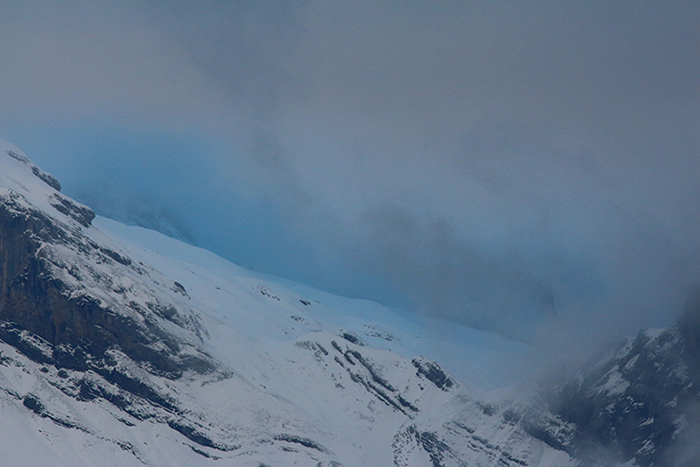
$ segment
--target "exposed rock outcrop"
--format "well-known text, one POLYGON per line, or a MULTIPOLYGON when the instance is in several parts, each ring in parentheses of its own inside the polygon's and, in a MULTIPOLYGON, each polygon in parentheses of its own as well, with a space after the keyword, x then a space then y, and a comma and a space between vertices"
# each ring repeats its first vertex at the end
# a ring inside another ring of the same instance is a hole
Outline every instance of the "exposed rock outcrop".
POLYGON ((111 307, 102 300, 72 286, 63 277, 74 275, 91 275, 93 280, 108 285, 114 281, 97 269, 87 270, 84 264, 79 272, 71 269, 77 265, 58 260, 52 253, 55 246, 71 250, 76 256, 94 264, 107 264, 113 269, 135 266, 122 264, 128 262, 120 256, 121 261, 115 261, 114 256, 119 255, 106 247, 102 247, 76 230, 72 230, 41 212, 24 206, 10 198, 0 204, 0 320, 17 328, 36 334, 54 346, 81 350, 82 367, 89 361, 94 362, 102 359, 109 348, 118 348, 135 361, 147 363, 152 371, 176 377, 188 368, 211 369, 203 357, 196 363, 192 358, 182 359, 177 356, 180 346, 179 340, 162 329, 155 314, 146 308, 132 304, 129 310, 119 310, 119 303, 111 307))
MULTIPOLYGON (((669 457, 678 447, 679 440, 698 435, 692 431, 687 422, 687 413, 694 407, 700 407, 700 375, 698 364, 698 338, 700 334, 700 308, 688 307, 676 326, 659 330, 642 330, 637 337, 619 343, 606 358, 599 357, 586 366, 578 377, 559 387, 552 410, 567 421, 576 424, 576 436, 573 444, 575 453, 595 465, 609 465, 605 462, 621 462, 633 459, 641 466, 669 465, 669 457)), ((700 439, 695 439, 695 445, 700 446, 700 439)))
MULTIPOLYGON (((34 362, 44 365, 48 380, 67 395, 82 401, 101 398, 137 418, 160 417, 167 423, 175 423, 171 415, 181 413, 177 401, 155 381, 179 379, 186 372, 205 374, 217 371, 217 363, 199 348, 202 330, 193 312, 179 305, 174 295, 187 299, 182 290, 172 291, 172 281, 155 277, 156 272, 134 262, 90 227, 95 215, 92 210, 59 193, 60 184, 19 153, 7 150, 7 155, 18 162, 5 162, 7 182, 0 192, 0 339, 34 362), (32 176, 37 177, 49 187, 32 189, 32 176)), ((42 417, 54 417, 63 427, 71 424, 52 415, 33 394, 23 398, 24 405, 42 417)), ((190 426, 186 419, 176 426, 190 426)))
POLYGON ((45 183, 57 191, 61 191, 61 186, 58 180, 50 174, 43 171, 26 157, 12 150, 7 151, 7 155, 23 163, 29 167, 34 175, 40 179, 45 183))

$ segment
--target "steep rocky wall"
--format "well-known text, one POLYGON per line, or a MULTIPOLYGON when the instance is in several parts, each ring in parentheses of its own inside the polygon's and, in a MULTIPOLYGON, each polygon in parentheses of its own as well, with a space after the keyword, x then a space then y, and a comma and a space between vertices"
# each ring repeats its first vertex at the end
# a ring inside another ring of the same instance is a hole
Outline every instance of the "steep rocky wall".
POLYGON ((143 325, 102 305, 99 301, 86 294, 75 294, 52 273, 51 264, 42 252, 53 243, 71 243, 74 249, 95 250, 91 253, 105 256, 104 261, 113 261, 96 246, 87 241, 82 242, 39 211, 32 211, 8 200, 0 205, 0 282, 2 286, 0 298, 0 321, 11 324, 12 328, 29 331, 53 345, 82 356, 69 361, 84 368, 88 361, 101 361, 109 348, 118 348, 134 361, 147 363, 150 371, 176 378, 186 369, 191 368, 203 371, 211 369, 211 365, 203 359, 190 358, 185 362, 177 358, 178 343, 159 328, 153 320, 143 325))
POLYGON ((7 307, 11 283, 28 265, 30 258, 34 257, 39 244, 34 239, 32 233, 33 228, 26 217, 14 210, 9 209, 7 203, 0 203, 0 317, 3 317, 7 307))
POLYGON ((642 331, 636 338, 620 344, 613 357, 602 361, 597 361, 583 371, 581 376, 565 384, 556 396, 553 411, 577 426, 576 449, 579 456, 590 458, 603 465, 611 460, 625 462, 633 458, 639 466, 665 465, 664 460, 678 437, 684 436, 684 414, 689 407, 700 405, 700 380, 693 362, 697 357, 688 338, 689 332, 675 326, 662 330, 642 331))

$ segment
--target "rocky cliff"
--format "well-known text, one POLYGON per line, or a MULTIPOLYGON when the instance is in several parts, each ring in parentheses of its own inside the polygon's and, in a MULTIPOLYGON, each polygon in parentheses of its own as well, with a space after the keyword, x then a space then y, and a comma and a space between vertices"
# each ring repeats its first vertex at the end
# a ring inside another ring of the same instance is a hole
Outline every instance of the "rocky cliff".
POLYGON ((700 434, 697 417, 700 406, 700 308, 699 295, 694 291, 677 326, 656 330, 643 330, 637 336, 612 346, 585 366, 577 377, 560 387, 553 400, 553 411, 577 427, 571 451, 593 465, 634 460, 640 466, 700 465, 700 434))

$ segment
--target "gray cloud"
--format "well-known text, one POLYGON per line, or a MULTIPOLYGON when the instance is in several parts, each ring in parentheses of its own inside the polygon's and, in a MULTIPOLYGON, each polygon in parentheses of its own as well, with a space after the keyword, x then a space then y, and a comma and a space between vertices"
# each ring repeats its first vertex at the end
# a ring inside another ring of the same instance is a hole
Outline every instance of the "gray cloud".
MULTIPOLYGON (((490 2, 221 2, 212 0, 190 4, 166 2, 64 2, 59 8, 46 1, 23 6, 0 1, 0 103, 6 139, 28 140, 47 128, 90 128, 95 121, 118 132, 149 131, 208 140, 217 151, 195 154, 213 170, 197 179, 221 188, 212 197, 255 200, 274 207, 286 229, 315 253, 285 263, 273 272, 307 279, 339 291, 382 299, 405 294, 414 309, 521 337, 539 330, 567 337, 597 325, 589 334, 604 336, 672 322, 689 284, 700 281, 700 131, 700 78, 698 8, 696 2, 536 3, 490 2), (345 288, 352 274, 374 277, 395 287, 385 294, 366 285, 345 288), (324 280, 309 272, 316 266, 324 270, 324 280)), ((125 190, 165 204, 171 214, 185 218, 189 210, 173 211, 167 201, 169 180, 153 175, 148 189, 127 184, 129 170, 140 166, 128 159, 117 162, 124 178, 112 177, 114 196, 125 190)), ((201 243, 236 258, 219 233, 198 233, 201 243)), ((78 160, 48 161, 59 169, 66 163, 98 169, 103 164, 97 152, 78 160)), ((87 185, 85 197, 100 198, 99 187, 87 185)), ((185 179, 193 171, 186 163, 178 173, 185 179)))

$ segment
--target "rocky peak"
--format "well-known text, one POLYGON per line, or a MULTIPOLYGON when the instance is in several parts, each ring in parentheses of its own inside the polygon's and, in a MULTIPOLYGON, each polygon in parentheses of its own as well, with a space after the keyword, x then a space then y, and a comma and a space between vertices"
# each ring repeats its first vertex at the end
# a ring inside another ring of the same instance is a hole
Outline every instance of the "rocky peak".
POLYGON ((699 295, 693 295, 677 326, 661 329, 642 330, 636 337, 619 342, 611 355, 595 358, 581 370, 580 374, 560 387, 552 405, 552 411, 576 426, 575 451, 581 457, 594 459, 600 465, 614 465, 632 460, 639 466, 668 465, 669 454, 679 448, 680 441, 695 435, 685 421, 685 414, 689 407, 696 407, 700 402, 700 368, 697 364, 700 328, 700 301, 695 300, 699 295))

